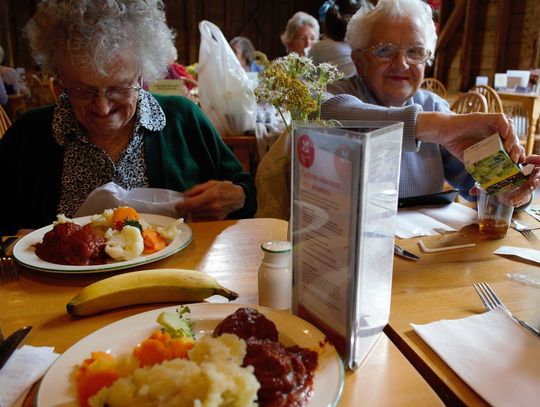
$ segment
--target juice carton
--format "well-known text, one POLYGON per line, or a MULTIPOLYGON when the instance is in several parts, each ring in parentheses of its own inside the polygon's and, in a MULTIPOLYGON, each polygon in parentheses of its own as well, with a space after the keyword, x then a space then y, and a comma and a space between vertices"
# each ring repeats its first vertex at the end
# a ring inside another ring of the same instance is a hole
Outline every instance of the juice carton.
POLYGON ((506 151, 502 140, 497 132, 464 151, 464 160, 465 168, 474 179, 485 189, 492 189, 503 190, 513 188, 519 186, 525 182, 527 177, 535 166, 531 165, 522 166, 519 164, 514 163, 506 151))

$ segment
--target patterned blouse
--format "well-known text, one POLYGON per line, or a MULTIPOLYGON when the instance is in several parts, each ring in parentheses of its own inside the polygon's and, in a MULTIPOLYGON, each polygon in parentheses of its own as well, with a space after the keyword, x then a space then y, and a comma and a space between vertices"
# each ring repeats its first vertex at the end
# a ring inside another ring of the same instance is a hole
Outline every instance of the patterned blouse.
POLYGON ((80 125, 75 116, 67 95, 61 95, 53 117, 53 135, 57 143, 64 148, 63 168, 61 180, 61 192, 57 213, 61 213, 69 217, 73 217, 88 195, 95 189, 111 181, 126 189, 149 186, 144 145, 144 138, 154 132, 162 130, 166 124, 165 115, 155 98, 145 91, 140 89, 133 136, 124 151, 120 153, 115 164, 106 152, 89 140, 84 129, 80 125))

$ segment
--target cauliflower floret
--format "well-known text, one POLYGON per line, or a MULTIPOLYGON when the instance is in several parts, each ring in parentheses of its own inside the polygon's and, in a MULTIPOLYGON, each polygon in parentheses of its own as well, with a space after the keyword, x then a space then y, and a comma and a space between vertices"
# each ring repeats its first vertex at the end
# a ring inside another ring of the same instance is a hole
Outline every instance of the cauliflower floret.
POLYGON ((105 233, 105 238, 108 240, 105 248, 105 252, 116 261, 122 261, 134 259, 142 254, 144 249, 144 241, 140 231, 137 227, 127 225, 123 227, 121 231, 110 229, 105 233))
POLYGON ((178 218, 180 219, 175 220, 165 227, 158 227, 156 228, 158 233, 164 238, 168 241, 172 240, 182 232, 176 227, 180 224, 183 223, 184 219, 182 218, 178 218))
POLYGON ((94 226, 103 226, 109 228, 113 227, 112 217, 113 215, 114 209, 106 209, 102 214, 98 214, 94 215, 91 216, 90 221, 94 226))
POLYGON ((53 225, 61 224, 70 222, 74 222, 73 221, 72 219, 67 217, 63 214, 58 214, 57 216, 57 220, 55 221, 53 221, 53 225))

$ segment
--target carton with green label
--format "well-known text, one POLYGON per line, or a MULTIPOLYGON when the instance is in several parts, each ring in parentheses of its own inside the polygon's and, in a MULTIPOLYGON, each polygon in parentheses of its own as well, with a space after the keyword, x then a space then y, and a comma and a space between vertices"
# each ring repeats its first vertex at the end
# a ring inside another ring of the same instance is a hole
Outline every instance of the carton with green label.
POLYGON ((523 184, 534 167, 533 165, 522 166, 519 164, 514 163, 506 151, 502 140, 498 133, 496 133, 468 148, 464 152, 464 163, 466 169, 471 175, 483 188, 488 189, 504 190, 517 187, 523 184))

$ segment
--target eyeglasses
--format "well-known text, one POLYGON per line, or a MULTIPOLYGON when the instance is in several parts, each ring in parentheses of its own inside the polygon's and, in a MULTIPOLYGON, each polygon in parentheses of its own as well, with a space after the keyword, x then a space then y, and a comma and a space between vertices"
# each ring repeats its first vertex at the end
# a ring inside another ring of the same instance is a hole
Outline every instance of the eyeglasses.
POLYGON ((71 99, 88 101, 92 100, 100 95, 102 95, 111 100, 116 101, 120 101, 128 98, 132 96, 134 92, 138 92, 143 87, 139 86, 131 86, 129 87, 115 87, 107 88, 103 90, 90 89, 76 88, 64 88, 64 91, 68 94, 71 99))
MULTIPOLYGON (((368 48, 361 49, 361 51, 369 51, 374 56, 382 60, 387 61, 394 60, 402 48, 397 45, 392 43, 381 43, 368 48)), ((404 50, 405 60, 410 64, 420 64, 425 62, 431 57, 431 51, 423 46, 412 46, 404 50)))

